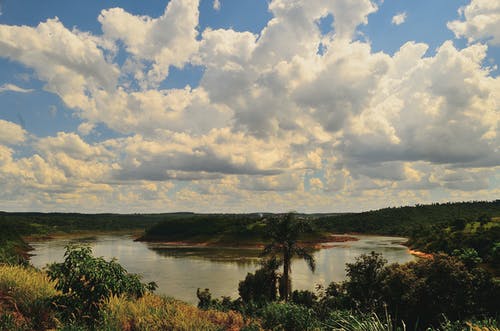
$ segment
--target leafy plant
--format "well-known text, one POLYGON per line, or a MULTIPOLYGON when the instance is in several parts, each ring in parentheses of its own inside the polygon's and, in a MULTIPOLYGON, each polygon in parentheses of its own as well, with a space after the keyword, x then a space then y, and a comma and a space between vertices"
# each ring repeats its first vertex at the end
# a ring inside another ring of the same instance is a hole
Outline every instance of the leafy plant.
POLYGON ((91 324, 98 316, 101 303, 113 295, 125 295, 136 298, 140 297, 147 291, 153 291, 156 287, 156 283, 142 284, 138 275, 129 273, 114 259, 107 261, 100 257, 93 257, 91 247, 67 246, 64 258, 64 262, 51 264, 48 269, 49 278, 56 281, 56 289, 61 291, 62 295, 56 296, 55 301, 56 305, 61 308, 65 318, 72 320, 81 319, 91 324))
POLYGON ((245 279, 240 282, 238 287, 238 291, 242 300, 246 303, 252 301, 258 303, 262 302, 275 301, 277 298, 277 284, 278 278, 277 271, 279 264, 278 260, 274 258, 262 262, 262 267, 253 273, 248 273, 245 279))
POLYGON ((280 331, 298 331, 315 330, 319 327, 318 322, 313 311, 306 307, 288 303, 281 303, 273 302, 264 307, 261 313, 262 325, 265 329, 280 331))

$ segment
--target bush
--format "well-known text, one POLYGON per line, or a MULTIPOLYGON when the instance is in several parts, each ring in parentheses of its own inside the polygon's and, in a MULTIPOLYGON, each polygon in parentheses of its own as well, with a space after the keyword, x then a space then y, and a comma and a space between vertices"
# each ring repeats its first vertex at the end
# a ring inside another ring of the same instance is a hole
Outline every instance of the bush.
POLYGON ((348 280, 343 284, 349 298, 353 300, 354 308, 356 308, 366 312, 374 311, 381 303, 380 285, 381 280, 380 276, 388 260, 383 259, 381 254, 372 251, 370 255, 364 254, 356 258, 356 262, 346 264, 346 271, 348 280))
POLYGON ((340 284, 332 283, 322 294, 315 310, 322 319, 328 318, 329 311, 341 309, 359 311, 366 313, 375 313, 381 316, 388 312, 392 317, 395 325, 402 320, 411 328, 416 327, 439 326, 445 315, 450 321, 465 320, 476 317, 496 317, 500 312, 498 306, 498 299, 500 295, 500 284, 493 279, 491 274, 480 268, 474 268, 474 262, 467 266, 458 258, 436 253, 432 259, 423 259, 402 265, 396 264, 386 266, 384 261, 378 254, 363 255, 354 263, 347 266, 347 280, 340 284))
POLYGON ((106 261, 102 257, 97 258, 92 256, 92 250, 88 247, 76 247, 68 246, 64 255, 65 259, 63 263, 55 263, 49 266, 48 273, 50 279, 56 282, 56 288, 63 293, 55 298, 55 302, 64 314, 64 318, 71 321, 82 320, 89 324, 93 323, 98 316, 101 303, 113 295, 124 295, 137 298, 142 296, 145 292, 157 288, 155 283, 144 284, 140 282, 140 276, 128 273, 116 260, 106 261))
POLYGON ((316 318, 313 311, 306 307, 288 303, 278 303, 274 302, 269 304, 261 310, 262 326, 266 329, 280 331, 299 331, 314 330, 319 327, 319 322, 316 318))
POLYGON ((291 297, 291 301, 296 304, 311 308, 317 303, 318 298, 315 293, 305 290, 294 290, 292 293, 291 297))
POLYGON ((239 282, 238 291, 243 302, 247 303, 252 302, 262 303, 277 300, 277 283, 278 279, 277 270, 279 266, 279 262, 277 259, 273 258, 263 262, 261 268, 255 271, 255 273, 248 273, 246 277, 243 281, 239 282))

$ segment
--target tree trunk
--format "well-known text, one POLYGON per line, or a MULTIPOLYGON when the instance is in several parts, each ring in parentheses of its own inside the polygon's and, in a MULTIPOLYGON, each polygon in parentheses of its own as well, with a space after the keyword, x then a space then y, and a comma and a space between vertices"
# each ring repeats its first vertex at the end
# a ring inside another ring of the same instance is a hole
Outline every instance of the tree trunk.
POLYGON ((284 297, 284 301, 288 301, 290 294, 291 291, 290 286, 291 285, 289 279, 290 265, 291 261, 290 260, 290 255, 287 248, 285 246, 284 250, 283 271, 283 279, 284 297))

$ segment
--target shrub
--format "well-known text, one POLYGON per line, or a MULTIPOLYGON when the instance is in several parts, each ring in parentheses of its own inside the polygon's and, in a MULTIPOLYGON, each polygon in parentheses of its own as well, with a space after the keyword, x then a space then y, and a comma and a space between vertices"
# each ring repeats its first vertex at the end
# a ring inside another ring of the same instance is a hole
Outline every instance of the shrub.
POLYGON ((381 286, 380 282, 381 280, 380 276, 388 260, 383 259, 381 254, 372 251, 370 255, 364 254, 356 258, 356 262, 346 264, 346 271, 348 280, 344 284, 345 289, 349 298, 353 300, 355 308, 368 312, 373 311, 381 304, 381 295, 379 290, 381 286))
POLYGON ((301 305, 309 308, 313 308, 313 307, 317 302, 318 298, 315 293, 305 290, 294 290, 292 293, 291 298, 292 302, 298 305, 301 305))
POLYGON ((316 318, 313 311, 306 307, 288 303, 278 303, 274 302, 269 304, 261 310, 262 326, 266 329, 284 331, 299 331, 314 330, 318 328, 319 321, 316 318))
POLYGON ((100 257, 93 257, 90 247, 78 247, 68 246, 64 256, 65 260, 61 263, 55 263, 49 266, 48 271, 49 278, 56 281, 56 288, 63 293, 55 299, 56 304, 61 308, 65 318, 72 321, 77 320, 83 320, 91 325, 99 313, 100 304, 106 299, 113 295, 125 295, 133 297, 141 297, 145 292, 157 288, 155 283, 146 284, 140 283, 140 276, 128 273, 116 260, 106 261, 100 257))
POLYGON ((451 321, 464 320, 476 317, 491 317, 498 316, 498 297, 500 297, 500 284, 494 280, 489 273, 479 268, 474 268, 472 264, 468 267, 456 257, 451 257, 444 254, 435 254, 432 259, 425 259, 401 265, 397 264, 386 266, 380 256, 373 254, 359 257, 356 262, 347 266, 348 276, 346 281, 340 284, 332 283, 321 296, 316 311, 321 318, 325 318, 329 311, 340 309, 354 310, 369 313, 385 314, 386 310, 391 314, 394 323, 403 320, 410 328, 417 327, 438 326, 445 316, 451 321))
POLYGON ((264 261, 261 268, 255 271, 255 273, 248 273, 245 279, 239 282, 238 291, 243 302, 247 303, 253 301, 253 302, 262 303, 277 300, 277 283, 278 279, 277 270, 279 266, 279 260, 272 258, 264 261))

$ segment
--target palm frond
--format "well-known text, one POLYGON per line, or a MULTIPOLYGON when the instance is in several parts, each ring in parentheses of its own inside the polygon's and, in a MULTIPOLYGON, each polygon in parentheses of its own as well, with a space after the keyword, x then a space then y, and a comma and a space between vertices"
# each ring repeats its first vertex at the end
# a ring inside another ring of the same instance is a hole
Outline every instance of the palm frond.
POLYGON ((304 248, 300 247, 296 247, 295 250, 295 254, 299 257, 306 261, 307 264, 311 271, 315 272, 316 263, 314 257, 305 250, 304 248))

